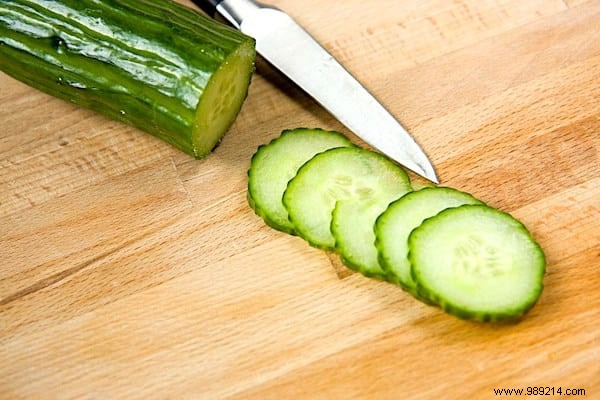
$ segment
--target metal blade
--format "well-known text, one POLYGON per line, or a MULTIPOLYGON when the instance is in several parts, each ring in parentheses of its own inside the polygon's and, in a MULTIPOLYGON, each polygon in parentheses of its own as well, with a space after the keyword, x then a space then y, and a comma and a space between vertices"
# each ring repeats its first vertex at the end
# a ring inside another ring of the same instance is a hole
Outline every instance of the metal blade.
POLYGON ((285 13, 276 9, 256 6, 254 2, 226 0, 217 9, 239 29, 246 34, 255 38, 257 52, 309 94, 342 123, 369 144, 407 168, 431 181, 439 183, 434 169, 424 152, 397 120, 330 54, 296 22, 285 13), (234 16, 228 5, 236 7, 234 16))

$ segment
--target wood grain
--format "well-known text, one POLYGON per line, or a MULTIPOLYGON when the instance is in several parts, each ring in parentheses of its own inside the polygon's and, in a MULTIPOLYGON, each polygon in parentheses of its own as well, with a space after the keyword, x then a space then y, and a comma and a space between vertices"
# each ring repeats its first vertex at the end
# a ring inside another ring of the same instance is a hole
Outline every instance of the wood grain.
POLYGON ((589 2, 593 1, 595 0, 564 0, 566 5, 569 7, 573 7, 589 2))
POLYGON ((246 172, 255 149, 289 127, 305 126, 340 130, 364 145, 309 97, 261 60, 241 114, 216 151, 199 162, 146 134, 36 91, 0 74, 0 369, 0 399, 199 399, 480 399, 494 397, 493 389, 539 386, 586 389, 586 399, 600 394, 600 297, 597 288, 600 283, 600 2, 592 0, 424 0, 381 0, 376 7, 359 0, 338 2, 274 0, 270 3, 288 11, 349 68, 411 131, 434 162, 443 184, 465 190, 521 219, 544 248, 548 262, 544 294, 530 313, 518 324, 488 325, 465 322, 418 302, 394 286, 347 272, 335 259, 296 238, 268 229, 246 204, 246 172))

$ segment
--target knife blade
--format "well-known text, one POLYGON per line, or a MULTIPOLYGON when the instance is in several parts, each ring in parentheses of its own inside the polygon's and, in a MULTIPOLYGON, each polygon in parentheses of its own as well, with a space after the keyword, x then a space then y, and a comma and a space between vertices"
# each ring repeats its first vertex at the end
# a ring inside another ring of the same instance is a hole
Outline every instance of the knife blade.
POLYGON ((216 11, 236 28, 255 39, 257 52, 271 64, 279 70, 311 96, 343 124, 367 143, 410 170, 434 183, 438 183, 438 179, 431 163, 424 152, 407 131, 367 90, 359 81, 355 78, 302 27, 283 11, 260 4, 252 0, 191 0, 214 18, 216 11))

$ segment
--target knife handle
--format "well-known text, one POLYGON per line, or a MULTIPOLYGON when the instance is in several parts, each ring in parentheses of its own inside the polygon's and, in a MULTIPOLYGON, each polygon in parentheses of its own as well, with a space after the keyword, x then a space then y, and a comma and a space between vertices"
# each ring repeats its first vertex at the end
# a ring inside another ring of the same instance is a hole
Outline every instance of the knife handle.
POLYGON ((244 18, 259 9, 265 8, 266 7, 254 0, 191 0, 213 18, 216 17, 217 13, 236 28, 241 30, 241 25, 244 18))
POLYGON ((217 12, 217 6, 223 1, 221 0, 193 0, 191 1, 195 4, 211 17, 215 17, 215 16, 217 12))

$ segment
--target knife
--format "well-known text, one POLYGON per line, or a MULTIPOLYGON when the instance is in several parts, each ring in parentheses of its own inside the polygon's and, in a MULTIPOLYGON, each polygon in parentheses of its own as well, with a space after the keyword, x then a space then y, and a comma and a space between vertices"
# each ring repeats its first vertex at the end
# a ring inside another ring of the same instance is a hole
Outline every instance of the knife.
POLYGON ((191 0, 213 18, 217 12, 233 26, 256 40, 256 50, 261 56, 278 69, 310 95, 343 124, 367 143, 417 174, 435 183, 438 181, 434 168, 424 152, 407 131, 356 79, 304 29, 288 15, 278 9, 262 5, 252 0, 191 0))

